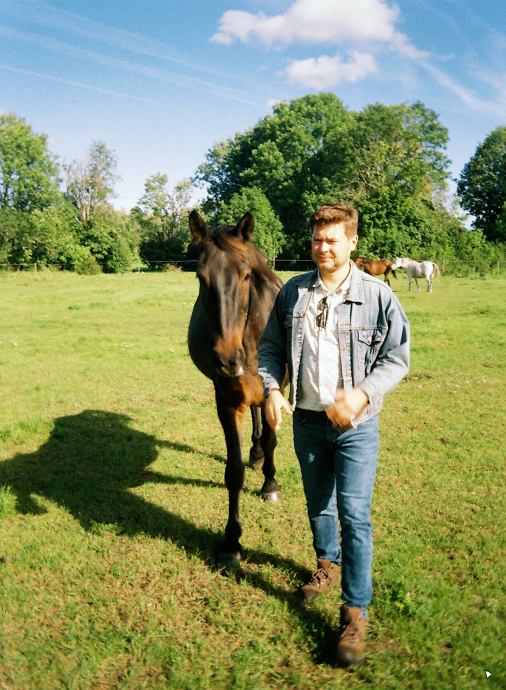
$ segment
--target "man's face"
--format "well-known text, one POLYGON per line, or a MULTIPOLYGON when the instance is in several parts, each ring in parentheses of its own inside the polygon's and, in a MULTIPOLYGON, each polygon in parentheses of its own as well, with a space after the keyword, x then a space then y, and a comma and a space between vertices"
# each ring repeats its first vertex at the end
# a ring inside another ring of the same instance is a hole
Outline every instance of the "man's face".
POLYGON ((345 230, 344 223, 334 223, 319 227, 314 227, 312 235, 312 249, 311 254, 313 260, 322 273, 331 273, 338 270, 349 261, 351 253, 357 244, 358 236, 356 235, 350 238, 346 235, 345 230))

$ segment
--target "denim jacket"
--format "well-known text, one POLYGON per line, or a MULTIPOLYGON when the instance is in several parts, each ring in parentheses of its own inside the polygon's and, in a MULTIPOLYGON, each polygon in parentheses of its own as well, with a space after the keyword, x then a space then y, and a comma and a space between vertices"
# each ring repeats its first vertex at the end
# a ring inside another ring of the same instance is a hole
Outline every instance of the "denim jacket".
MULTIPOLYGON (((344 387, 358 386, 368 395, 369 404, 356 422, 359 423, 377 414, 381 408, 383 396, 407 375, 409 364, 409 323, 401 306, 389 287, 383 282, 361 271, 352 263, 351 283, 347 297, 343 303, 337 306, 338 338, 344 387)), ((282 388, 287 365, 290 384, 290 402, 294 410, 297 403, 297 392, 304 334, 304 321, 318 274, 317 269, 289 280, 278 295, 259 345, 259 373, 263 381, 265 396, 274 388, 282 388)))

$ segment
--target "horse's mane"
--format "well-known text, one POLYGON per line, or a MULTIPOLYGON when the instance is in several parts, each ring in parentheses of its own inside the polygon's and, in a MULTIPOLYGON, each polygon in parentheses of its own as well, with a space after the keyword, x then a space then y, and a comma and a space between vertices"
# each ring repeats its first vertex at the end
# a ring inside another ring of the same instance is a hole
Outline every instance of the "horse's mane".
POLYGON ((248 251, 249 247, 254 248, 250 242, 245 242, 231 233, 233 226, 222 225, 212 229, 211 233, 208 237, 208 241, 213 243, 219 250, 232 254, 237 254, 241 256, 241 258, 248 258, 248 251))
POLYGON ((243 240, 230 233, 234 226, 222 225, 213 229, 208 237, 208 241, 213 243, 219 250, 238 256, 249 264, 252 270, 260 280, 267 280, 276 284, 281 284, 280 280, 268 265, 267 260, 263 253, 248 240, 243 240))

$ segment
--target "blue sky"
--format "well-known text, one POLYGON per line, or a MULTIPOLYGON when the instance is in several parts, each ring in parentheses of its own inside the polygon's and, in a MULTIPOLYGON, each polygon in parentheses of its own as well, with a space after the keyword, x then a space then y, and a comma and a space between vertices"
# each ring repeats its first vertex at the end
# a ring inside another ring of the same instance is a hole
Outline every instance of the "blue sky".
POLYGON ((128 210, 141 197, 145 178, 158 171, 168 173, 171 186, 193 173, 213 144, 251 126, 270 112, 274 102, 321 91, 333 91, 349 109, 358 110, 373 102, 396 103, 420 100, 437 112, 450 133, 448 153, 456 176, 492 128, 506 124, 506 3, 502 0, 365 0, 47 0, 0 0, 0 112, 13 112, 25 118, 35 131, 48 134, 50 150, 63 162, 84 158, 91 141, 100 139, 116 152, 121 180, 117 182, 115 205, 128 210))

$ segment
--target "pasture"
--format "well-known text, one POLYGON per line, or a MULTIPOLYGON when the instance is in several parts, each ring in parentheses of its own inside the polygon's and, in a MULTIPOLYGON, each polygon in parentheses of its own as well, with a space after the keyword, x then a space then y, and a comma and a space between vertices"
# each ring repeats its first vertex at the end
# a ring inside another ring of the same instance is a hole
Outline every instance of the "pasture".
POLYGON ((246 558, 238 570, 227 573, 214 566, 213 549, 225 525, 227 496, 223 483, 225 447, 209 381, 192 366, 187 350, 186 329, 198 286, 193 273, 81 276, 70 274, 0 274, 0 626, 0 687, 4 690, 214 688, 246 689, 275 688, 505 688, 504 651, 506 608, 504 465, 506 438, 505 389, 506 277, 437 279, 432 294, 409 292, 403 271, 392 284, 412 324, 412 365, 408 379, 387 397, 382 415, 380 458, 373 513, 375 537, 374 586, 367 663, 349 672, 332 666, 330 652, 338 620, 339 596, 333 594, 305 607, 293 591, 312 570, 314 561, 299 472, 286 419, 276 455, 283 496, 280 504, 266 504, 258 497, 263 475, 247 468, 241 507, 246 558))

